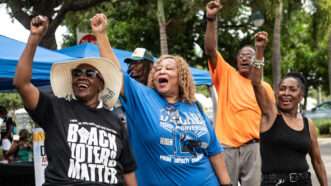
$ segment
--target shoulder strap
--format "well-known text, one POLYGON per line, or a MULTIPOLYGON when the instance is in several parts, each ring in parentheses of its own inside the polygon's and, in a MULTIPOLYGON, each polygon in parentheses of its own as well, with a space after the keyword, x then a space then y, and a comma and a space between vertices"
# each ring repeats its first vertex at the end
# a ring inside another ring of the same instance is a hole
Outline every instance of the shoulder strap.
POLYGON ((307 117, 303 116, 304 126, 304 130, 307 131, 307 132, 310 137, 309 123, 309 119, 307 117))

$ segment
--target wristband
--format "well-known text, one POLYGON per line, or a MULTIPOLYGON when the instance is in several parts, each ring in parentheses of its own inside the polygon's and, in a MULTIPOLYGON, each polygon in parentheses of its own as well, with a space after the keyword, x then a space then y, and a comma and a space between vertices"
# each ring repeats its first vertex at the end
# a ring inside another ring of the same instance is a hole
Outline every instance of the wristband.
POLYGON ((212 22, 216 20, 216 16, 210 17, 206 16, 206 20, 212 22))
POLYGON ((264 63, 264 58, 263 58, 260 60, 259 60, 255 58, 254 62, 257 63, 264 63))
POLYGON ((230 183, 228 184, 222 184, 219 186, 234 186, 230 183))
POLYGON ((254 60, 251 64, 252 66, 258 69, 260 69, 264 67, 264 58, 260 59, 262 60, 254 59, 254 60))

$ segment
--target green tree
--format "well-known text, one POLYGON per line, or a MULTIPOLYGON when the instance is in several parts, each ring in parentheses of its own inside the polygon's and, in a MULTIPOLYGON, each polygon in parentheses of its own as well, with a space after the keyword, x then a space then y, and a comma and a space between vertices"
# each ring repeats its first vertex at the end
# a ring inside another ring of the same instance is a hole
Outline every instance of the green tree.
POLYGON ((314 15, 314 19, 316 23, 314 28, 316 37, 314 38, 317 38, 317 36, 321 36, 319 38, 315 40, 317 44, 318 43, 320 42, 323 46, 328 48, 327 52, 328 54, 328 74, 327 78, 325 78, 329 83, 328 82, 329 87, 328 92, 330 96, 331 92, 331 2, 327 0, 315 0, 314 3, 316 8, 316 12, 314 15))
POLYGON ((273 38, 272 55, 272 70, 273 84, 273 88, 276 90, 281 78, 281 72, 280 68, 281 64, 281 34, 283 11, 283 0, 278 0, 277 5, 278 5, 275 10, 275 17, 273 34, 273 38))
POLYGON ((23 107, 22 101, 20 97, 17 93, 0 93, 0 105, 5 107, 6 108, 8 109, 6 110, 13 110, 18 108, 23 107))
MULTIPOLYGON (((157 1, 141 1, 119 1, 112 3, 105 3, 100 6, 93 8, 88 11, 73 13, 68 14, 65 21, 65 25, 67 25, 72 35, 69 36, 70 42, 66 43, 66 46, 73 44, 76 37, 75 32, 76 28, 87 31, 90 31, 88 20, 97 12, 101 12, 105 13, 109 20, 109 24, 108 35, 113 47, 130 50, 140 46, 151 50, 156 57, 161 54, 159 25, 157 13, 157 1), (78 23, 77 20, 83 20, 78 23)), ((166 33, 169 37, 167 39, 169 53, 183 55, 192 64, 197 63, 197 59, 193 50, 193 43, 198 42, 202 43, 203 17, 198 14, 200 10, 203 14, 204 6, 202 1, 176 0, 171 0, 167 1, 163 1, 164 5, 164 11, 166 23, 166 33)))
MULTIPOLYGON (((275 11, 279 4, 278 1, 250 0, 222 0, 223 8, 219 16, 219 27, 218 31, 219 37, 219 49, 226 60, 230 62, 234 65, 236 53, 240 47, 249 44, 253 44, 253 37, 256 32, 260 30, 266 30, 269 34, 269 38, 273 38, 277 36, 282 45, 279 45, 279 54, 283 54, 278 59, 283 62, 280 69, 281 75, 290 71, 300 71, 307 77, 315 79, 309 83, 314 86, 322 77, 322 82, 327 81, 327 71, 325 67, 325 61, 327 61, 327 35, 322 26, 329 25, 323 20, 330 12, 329 1, 325 0, 314 0, 316 11, 314 14, 310 13, 304 7, 302 1, 282 0, 283 4, 283 18, 279 30, 283 31, 276 36, 273 32, 276 20, 275 11), (256 28, 252 23, 251 16, 255 11, 260 11, 263 15, 265 19, 265 23, 262 28, 256 28)), ((102 12, 106 14, 110 21, 108 34, 113 47, 132 50, 140 45, 151 50, 156 57, 161 53, 160 48, 160 29, 157 14, 157 1, 138 0, 136 1, 115 1, 111 3, 107 2, 86 11, 74 12, 67 14, 65 22, 72 34, 68 37, 70 42, 67 44, 73 44, 75 40, 75 32, 76 28, 83 30, 89 30, 89 18, 98 12, 102 12)), ((163 1, 166 24, 166 30, 169 53, 175 54, 179 54, 186 58, 191 65, 206 68, 206 60, 195 56, 193 49, 193 42, 202 45, 205 28, 204 13, 206 0, 198 0, 194 1, 186 0, 170 0, 163 1)), ((266 50, 266 57, 265 79, 270 82, 274 79, 275 84, 278 78, 271 76, 273 68, 269 62, 272 57, 272 50, 266 50)), ((275 39, 269 46, 277 44, 275 39)))
POLYGON ((329 34, 328 49, 328 58, 329 56, 328 63, 328 72, 329 88, 329 94, 331 94, 331 29, 329 30, 329 34))
POLYGON ((30 29, 30 22, 33 16, 39 15, 43 15, 48 17, 50 22, 48 30, 45 36, 41 42, 41 46, 43 46, 47 48, 56 49, 55 32, 57 28, 62 22, 68 12, 74 11, 85 10, 91 7, 99 4, 107 0, 78 0, 80 1, 72 0, 53 0, 49 1, 31 0, 26 1, 18 0, 0 0, 0 3, 5 3, 10 15, 18 20, 26 29, 30 29))
POLYGON ((166 27, 167 25, 165 17, 164 6, 164 1, 162 0, 157 0, 157 6, 158 10, 157 13, 159 26, 160 38, 160 47, 161 55, 168 54, 168 47, 167 38, 166 27))

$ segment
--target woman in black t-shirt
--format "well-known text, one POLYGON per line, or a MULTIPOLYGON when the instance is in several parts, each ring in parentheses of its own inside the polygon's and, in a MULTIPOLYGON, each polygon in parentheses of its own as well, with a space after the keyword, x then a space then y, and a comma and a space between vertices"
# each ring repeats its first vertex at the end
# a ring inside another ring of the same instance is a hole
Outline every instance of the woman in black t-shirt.
POLYGON ((298 73, 289 73, 281 80, 276 92, 276 104, 267 96, 266 91, 261 84, 262 68, 264 64, 263 54, 267 41, 268 34, 264 32, 257 34, 255 39, 256 51, 256 59, 252 64, 252 73, 251 77, 254 90, 259 105, 261 109, 262 115, 260 130, 260 144, 262 163, 262 186, 272 186, 276 185, 283 186, 312 186, 310 174, 308 171, 309 167, 305 158, 308 153, 310 155, 313 167, 321 185, 325 186, 328 185, 325 167, 321 158, 316 129, 312 121, 304 117, 298 112, 300 103, 304 96, 305 90, 305 79, 298 73))
POLYGON ((57 185, 68 185, 72 186, 77 185, 83 186, 96 185, 104 186, 109 185, 137 185, 134 172, 136 166, 129 147, 126 131, 120 123, 119 119, 111 112, 106 108, 111 108, 117 100, 122 82, 117 76, 120 77, 121 73, 117 66, 115 68, 113 63, 105 59, 96 58, 82 59, 74 61, 53 64, 51 72, 51 83, 53 92, 55 96, 45 94, 39 91, 31 82, 32 61, 38 44, 46 32, 48 25, 48 21, 46 17, 38 16, 31 20, 29 39, 17 66, 14 84, 22 98, 25 106, 33 120, 39 124, 44 130, 46 134, 45 145, 46 154, 48 159, 48 165, 45 172, 45 181, 44 186, 57 185))

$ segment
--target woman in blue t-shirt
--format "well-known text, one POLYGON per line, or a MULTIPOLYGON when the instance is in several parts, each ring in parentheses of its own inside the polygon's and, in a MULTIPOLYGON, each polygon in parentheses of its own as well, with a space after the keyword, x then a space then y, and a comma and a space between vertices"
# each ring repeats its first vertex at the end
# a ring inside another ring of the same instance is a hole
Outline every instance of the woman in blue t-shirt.
MULTIPOLYGON (((212 127, 208 119, 200 107, 196 104, 195 95, 195 88, 190 70, 186 61, 181 56, 165 55, 159 58, 155 63, 149 77, 149 87, 145 86, 123 73, 124 83, 121 92, 121 99, 124 110, 126 111, 130 142, 131 142, 138 169, 136 173, 139 185, 164 185, 168 186, 175 185, 206 185, 210 186, 223 185, 231 185, 230 180, 227 173, 223 155, 223 148, 219 143, 212 127)), ((109 44, 106 34, 107 20, 103 14, 99 21, 100 27, 94 30, 100 50, 101 56, 112 59, 116 63, 118 62, 109 44)), ((137 53, 136 56, 145 55, 137 53)))

